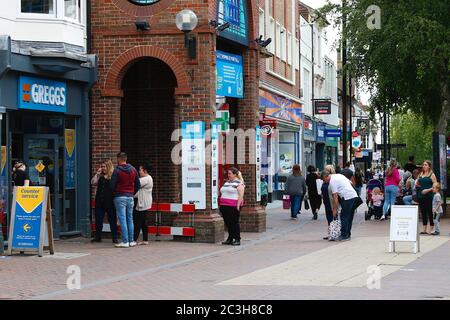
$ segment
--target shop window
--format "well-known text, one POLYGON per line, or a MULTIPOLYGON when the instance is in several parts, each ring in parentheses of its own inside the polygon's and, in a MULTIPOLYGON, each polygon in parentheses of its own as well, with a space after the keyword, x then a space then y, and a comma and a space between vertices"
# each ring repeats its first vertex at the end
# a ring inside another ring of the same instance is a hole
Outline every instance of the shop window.
POLYGON ((21 12, 24 13, 43 14, 47 14, 51 15, 55 13, 55 1, 57 0, 21 0, 21 12))

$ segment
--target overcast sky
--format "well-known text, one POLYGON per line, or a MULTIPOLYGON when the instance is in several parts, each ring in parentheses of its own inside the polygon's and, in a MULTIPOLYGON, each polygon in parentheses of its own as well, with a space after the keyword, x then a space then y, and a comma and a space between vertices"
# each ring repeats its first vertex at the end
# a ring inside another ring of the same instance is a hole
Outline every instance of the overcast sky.
MULTIPOLYGON (((317 9, 321 7, 328 2, 325 0, 302 0, 300 1, 311 7, 315 9, 317 9)), ((327 37, 329 41, 328 45, 330 45, 334 43, 338 36, 338 32, 330 27, 328 27, 327 30, 327 37)), ((358 88, 360 94, 360 98, 363 103, 367 104, 370 97, 370 95, 368 92, 364 92, 361 88, 358 88)), ((339 3, 342 1, 338 0, 332 0, 332 3, 339 3)))

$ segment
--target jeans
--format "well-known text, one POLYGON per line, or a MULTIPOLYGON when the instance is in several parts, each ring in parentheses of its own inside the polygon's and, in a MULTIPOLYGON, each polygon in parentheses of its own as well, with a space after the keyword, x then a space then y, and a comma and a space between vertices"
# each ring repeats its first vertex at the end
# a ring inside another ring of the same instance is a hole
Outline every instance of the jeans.
POLYGON ((117 240, 117 219, 116 210, 113 208, 106 209, 104 208, 95 208, 95 222, 96 226, 95 239, 97 240, 101 240, 102 236, 103 224, 105 213, 107 213, 108 221, 110 225, 111 232, 112 238, 113 240, 117 240))
POLYGON ((356 198, 351 199, 342 201, 341 208, 341 237, 345 239, 345 238, 349 238, 351 235, 352 222, 353 220, 355 210, 354 209, 354 205, 356 198))
POLYGON ((398 187, 393 185, 390 185, 385 187, 385 200, 383 210, 383 214, 385 217, 387 213, 390 207, 390 206, 395 205, 396 197, 396 196, 398 192, 398 187))
POLYGON ((406 205, 412 205, 412 200, 413 196, 411 195, 407 195, 409 196, 404 196, 403 199, 403 203, 406 205))
POLYGON ((291 217, 293 218, 297 217, 298 213, 300 212, 303 199, 303 195, 292 195, 290 196, 291 206, 291 217))
POLYGON ((357 193, 357 194, 360 198, 361 194, 362 186, 356 186, 355 189, 357 193))
POLYGON ((435 230, 435 232, 440 233, 440 219, 441 213, 434 213, 433 215, 435 230))
POLYGON ((133 213, 133 203, 134 205, 133 197, 114 197, 114 203, 118 216, 120 222, 122 239, 122 243, 128 243, 133 241, 134 236, 133 213))
POLYGON ((148 216, 150 212, 148 211, 136 211, 138 210, 134 211, 133 221, 134 225, 134 241, 138 241, 139 235, 142 229, 143 238, 143 241, 148 241, 148 216))

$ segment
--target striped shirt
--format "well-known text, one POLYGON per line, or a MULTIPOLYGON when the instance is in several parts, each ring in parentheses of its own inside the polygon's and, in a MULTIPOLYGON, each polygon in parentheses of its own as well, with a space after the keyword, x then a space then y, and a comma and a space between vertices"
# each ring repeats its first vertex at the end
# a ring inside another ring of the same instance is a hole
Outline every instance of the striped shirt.
POLYGON ((241 181, 236 179, 236 180, 231 181, 227 181, 220 190, 221 194, 221 196, 219 200, 219 205, 228 206, 237 206, 239 197, 239 194, 237 188, 238 186, 243 185, 241 181))

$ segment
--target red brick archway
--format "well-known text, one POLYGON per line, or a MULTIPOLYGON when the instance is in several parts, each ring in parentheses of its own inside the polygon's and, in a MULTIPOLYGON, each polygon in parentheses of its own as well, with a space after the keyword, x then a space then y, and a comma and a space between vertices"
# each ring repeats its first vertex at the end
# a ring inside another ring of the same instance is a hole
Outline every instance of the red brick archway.
POLYGON ((188 82, 188 77, 181 63, 177 59, 177 58, 167 51, 161 48, 153 46, 137 46, 121 54, 112 64, 107 74, 102 91, 102 96, 107 96, 122 97, 123 93, 121 89, 121 84, 123 77, 128 69, 134 61, 147 57, 157 58, 167 64, 172 70, 177 80, 177 87, 175 91, 175 95, 185 95, 191 93, 191 88, 188 82))
POLYGON ((115 5, 122 10, 128 14, 132 16, 150 16, 158 13, 168 8, 171 4, 175 2, 175 0, 161 0, 156 3, 150 5, 144 6, 137 5, 132 3, 127 0, 113 0, 114 5, 115 5))

